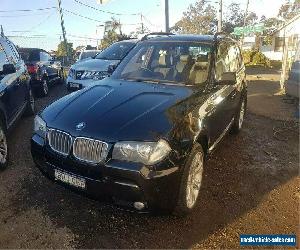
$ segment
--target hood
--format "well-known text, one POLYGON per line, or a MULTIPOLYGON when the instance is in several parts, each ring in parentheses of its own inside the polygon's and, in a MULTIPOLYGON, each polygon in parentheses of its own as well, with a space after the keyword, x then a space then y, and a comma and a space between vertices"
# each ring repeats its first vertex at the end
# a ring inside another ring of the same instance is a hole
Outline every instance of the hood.
POLYGON ((64 97, 50 105, 42 112, 41 116, 46 122, 48 127, 55 128, 69 133, 74 136, 82 136, 99 139, 108 142, 114 142, 124 140, 134 140, 151 141, 161 137, 165 137, 169 133, 173 126, 172 121, 168 115, 170 108, 193 93, 192 89, 184 86, 173 86, 158 84, 135 82, 129 82, 121 80, 105 79, 99 84, 73 93, 64 97), (85 123, 85 127, 78 131, 75 126, 82 122, 85 123))
POLYGON ((107 71, 109 65, 115 65, 119 63, 119 60, 112 60, 94 59, 90 58, 82 61, 80 61, 71 66, 72 69, 80 71, 88 70, 89 71, 107 71))

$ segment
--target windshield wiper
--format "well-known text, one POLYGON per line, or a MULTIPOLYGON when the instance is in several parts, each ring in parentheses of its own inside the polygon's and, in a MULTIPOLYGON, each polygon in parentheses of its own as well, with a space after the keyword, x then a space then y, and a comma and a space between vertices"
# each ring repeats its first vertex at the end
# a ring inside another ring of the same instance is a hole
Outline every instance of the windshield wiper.
POLYGON ((130 81, 140 82, 144 82, 157 83, 157 84, 160 83, 160 80, 153 79, 143 78, 123 78, 123 80, 130 81))

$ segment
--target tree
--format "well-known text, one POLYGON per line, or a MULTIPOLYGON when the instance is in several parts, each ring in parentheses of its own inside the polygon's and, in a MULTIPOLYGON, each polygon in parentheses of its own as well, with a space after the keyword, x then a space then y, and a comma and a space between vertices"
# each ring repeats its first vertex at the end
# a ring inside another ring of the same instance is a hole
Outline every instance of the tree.
POLYGON ((203 34, 212 34, 216 32, 216 26, 217 22, 216 17, 217 15, 216 10, 213 6, 209 4, 204 0, 199 0, 193 5, 192 3, 188 8, 183 14, 183 16, 170 30, 180 33, 203 34))
POLYGON ((243 26, 244 18, 244 11, 241 10, 240 5, 241 4, 235 3, 231 3, 228 7, 228 9, 225 14, 224 19, 223 26, 222 28, 224 32, 231 33, 233 32, 235 27, 239 27, 243 26))
POLYGON ((139 37, 139 35, 147 34, 151 32, 150 31, 146 26, 143 27, 143 31, 141 26, 139 26, 139 27, 137 27, 135 31, 130 33, 130 37, 137 38, 139 37))
POLYGON ((262 35, 263 39, 262 41, 263 45, 268 45, 272 43, 272 35, 277 28, 284 22, 282 21, 277 18, 273 17, 274 18, 269 18, 264 20, 264 25, 265 29, 262 35))
MULTIPOLYGON (((65 49, 65 45, 63 41, 59 43, 58 46, 56 53, 56 56, 59 57, 63 57, 67 56, 66 50, 65 49)), ((68 54, 71 58, 73 56, 74 52, 73 47, 73 43, 67 43, 68 54)))
POLYGON ((128 36, 124 34, 118 34, 113 30, 111 30, 106 33, 101 42, 100 49, 102 49, 102 50, 108 47, 112 44, 118 41, 120 41, 130 39, 130 36, 128 36))
POLYGON ((298 14, 300 13, 300 0, 295 0, 293 1, 289 0, 285 2, 287 3, 282 4, 282 5, 279 10, 278 17, 279 18, 283 20, 288 20, 292 18, 298 14))

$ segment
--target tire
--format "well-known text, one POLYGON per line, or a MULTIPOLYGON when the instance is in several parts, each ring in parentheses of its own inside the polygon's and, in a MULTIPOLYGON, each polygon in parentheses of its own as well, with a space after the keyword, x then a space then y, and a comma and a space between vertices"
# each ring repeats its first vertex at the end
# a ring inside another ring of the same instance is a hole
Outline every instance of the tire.
POLYGON ((242 128, 243 123, 246 112, 247 103, 247 99, 244 95, 244 97, 242 97, 239 107, 239 108, 234 118, 234 122, 232 126, 231 131, 234 134, 238 134, 242 128))
POLYGON ((31 116, 35 114, 35 101, 32 89, 29 89, 29 93, 28 93, 29 95, 27 105, 26 104, 25 116, 31 116))
POLYGON ((176 206, 174 210, 173 214, 179 216, 184 216, 192 212, 196 206, 199 195, 200 190, 202 181, 204 166, 204 153, 203 149, 201 145, 197 143, 194 146, 184 167, 178 197, 176 206))
POLYGON ((42 79, 41 83, 42 83, 40 87, 40 96, 44 97, 48 95, 49 91, 49 89, 48 82, 46 78, 42 79))
POLYGON ((6 132, 5 128, 2 124, 2 122, 0 122, 0 170, 4 170, 7 167, 9 159, 9 153, 7 141, 6 132))

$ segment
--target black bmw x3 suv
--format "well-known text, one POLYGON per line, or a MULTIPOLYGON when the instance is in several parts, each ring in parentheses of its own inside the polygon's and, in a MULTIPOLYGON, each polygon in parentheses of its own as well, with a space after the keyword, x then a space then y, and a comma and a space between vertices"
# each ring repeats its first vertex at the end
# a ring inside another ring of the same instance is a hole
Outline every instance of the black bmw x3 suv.
POLYGON ((53 180, 95 196, 107 195, 118 204, 127 205, 139 211, 149 211, 159 209, 180 214, 187 214, 195 208, 202 182, 205 156, 212 152, 228 131, 238 132, 242 127, 247 101, 247 91, 244 65, 240 50, 235 40, 225 35, 217 34, 213 36, 191 35, 176 35, 171 34, 141 40, 120 64, 112 76, 101 81, 97 84, 64 97, 49 106, 35 118, 34 133, 31 142, 32 157, 40 170, 53 180))
POLYGON ((6 37, 0 35, 0 170, 5 168, 7 166, 9 158, 9 150, 8 146, 7 135, 12 129, 16 123, 23 114, 28 115, 33 115, 34 113, 35 104, 33 94, 30 87, 30 78, 25 65, 13 43, 6 37))

